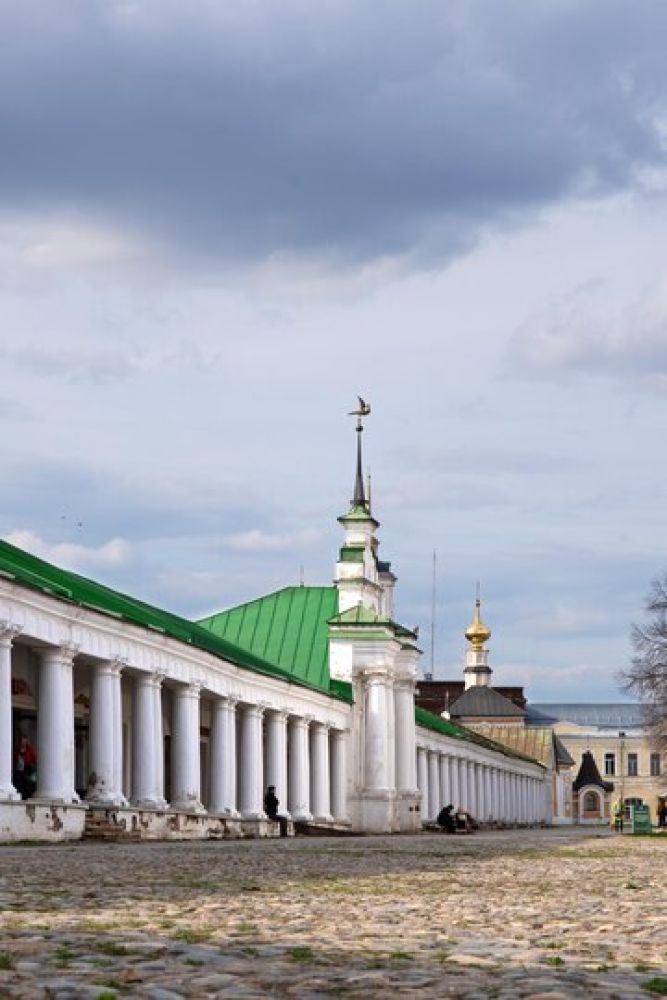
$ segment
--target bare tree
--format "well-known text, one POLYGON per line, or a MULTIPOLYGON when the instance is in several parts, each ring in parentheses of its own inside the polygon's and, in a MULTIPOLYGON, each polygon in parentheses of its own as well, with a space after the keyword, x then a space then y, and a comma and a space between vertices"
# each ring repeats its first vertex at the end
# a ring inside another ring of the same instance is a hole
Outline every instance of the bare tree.
POLYGON ((667 573, 652 583, 645 607, 646 617, 644 624, 633 624, 631 638, 634 653, 630 668, 623 672, 624 687, 639 698, 643 705, 647 724, 661 750, 667 751, 667 573))

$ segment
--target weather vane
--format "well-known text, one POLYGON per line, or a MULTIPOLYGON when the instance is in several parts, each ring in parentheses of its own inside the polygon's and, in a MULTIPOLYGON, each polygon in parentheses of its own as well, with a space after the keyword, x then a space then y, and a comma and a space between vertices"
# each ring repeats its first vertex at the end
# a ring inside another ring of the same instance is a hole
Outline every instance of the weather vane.
POLYGON ((371 411, 371 406, 367 403, 359 396, 357 396, 359 405, 358 409, 349 412, 348 415, 353 415, 357 417, 357 431, 359 432, 363 431, 362 418, 368 416, 371 411))

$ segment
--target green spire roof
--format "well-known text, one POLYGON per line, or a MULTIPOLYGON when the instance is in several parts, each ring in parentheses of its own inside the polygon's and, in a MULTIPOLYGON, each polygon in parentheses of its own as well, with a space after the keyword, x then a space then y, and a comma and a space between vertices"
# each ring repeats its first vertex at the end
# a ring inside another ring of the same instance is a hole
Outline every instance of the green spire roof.
POLYGON ((328 631, 327 622, 338 610, 338 593, 335 587, 288 587, 258 599, 201 620, 198 624, 215 635, 275 664, 295 678, 326 691, 330 690, 328 631))

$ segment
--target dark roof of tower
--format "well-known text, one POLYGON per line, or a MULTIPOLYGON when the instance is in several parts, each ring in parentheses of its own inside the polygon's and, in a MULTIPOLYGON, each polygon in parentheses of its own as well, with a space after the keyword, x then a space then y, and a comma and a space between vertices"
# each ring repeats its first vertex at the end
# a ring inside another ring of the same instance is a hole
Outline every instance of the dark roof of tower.
POLYGON ((615 788, 613 783, 604 781, 601 777, 594 758, 590 751, 585 751, 582 756, 582 760, 579 771, 573 783, 573 790, 578 791, 589 784, 610 792, 615 788))
POLYGON ((449 710, 451 717, 486 717, 490 716, 501 717, 521 717, 525 714, 521 708, 489 686, 472 686, 451 704, 449 710))

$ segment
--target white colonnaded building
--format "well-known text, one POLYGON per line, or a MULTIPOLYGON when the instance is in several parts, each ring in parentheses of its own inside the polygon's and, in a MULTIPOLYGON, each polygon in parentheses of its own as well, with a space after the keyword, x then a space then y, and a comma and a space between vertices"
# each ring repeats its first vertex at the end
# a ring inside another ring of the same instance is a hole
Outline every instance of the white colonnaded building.
POLYGON ((483 823, 530 824, 551 822, 550 773, 542 763, 415 706, 419 652, 416 633, 394 621, 394 576, 388 563, 378 559, 377 523, 364 489, 359 418, 354 496, 349 510, 339 518, 344 534, 332 586, 289 587, 195 623, 48 563, 0 540, 0 841, 59 840, 93 836, 184 839, 278 835, 279 826, 264 815, 264 789, 273 784, 290 832, 301 824, 315 828, 390 833, 417 831, 447 803, 464 807, 483 823))

